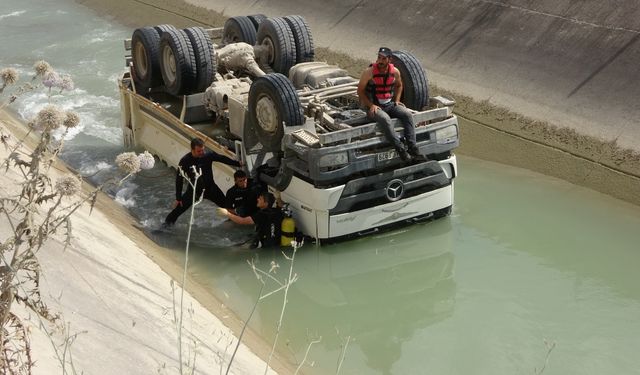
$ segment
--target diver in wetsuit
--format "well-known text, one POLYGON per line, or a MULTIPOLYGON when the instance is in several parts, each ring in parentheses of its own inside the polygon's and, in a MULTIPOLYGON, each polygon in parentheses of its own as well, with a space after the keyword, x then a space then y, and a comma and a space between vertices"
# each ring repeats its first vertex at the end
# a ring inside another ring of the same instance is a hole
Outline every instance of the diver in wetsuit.
POLYGON ((266 187, 261 184, 255 182, 247 176, 247 174, 242 170, 237 170, 234 174, 234 185, 226 192, 226 208, 232 213, 242 217, 250 216, 255 213, 258 209, 256 201, 259 192, 266 190, 266 187))
POLYGON ((257 205, 259 210, 250 216, 244 217, 239 216, 225 210, 220 212, 235 223, 239 224, 248 225, 254 224, 256 231, 256 239, 251 247, 268 247, 279 246, 281 241, 281 227, 284 216, 280 207, 273 207, 275 200, 274 195, 264 190, 257 196, 257 205))

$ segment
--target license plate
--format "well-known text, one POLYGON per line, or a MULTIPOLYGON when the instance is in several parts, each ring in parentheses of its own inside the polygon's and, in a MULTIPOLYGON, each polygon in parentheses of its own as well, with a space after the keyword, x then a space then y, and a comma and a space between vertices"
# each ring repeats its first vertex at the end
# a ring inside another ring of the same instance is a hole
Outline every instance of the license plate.
POLYGON ((377 153, 377 159, 379 162, 382 161, 390 160, 396 157, 397 157, 397 153, 395 150, 391 150, 389 151, 388 151, 377 153))

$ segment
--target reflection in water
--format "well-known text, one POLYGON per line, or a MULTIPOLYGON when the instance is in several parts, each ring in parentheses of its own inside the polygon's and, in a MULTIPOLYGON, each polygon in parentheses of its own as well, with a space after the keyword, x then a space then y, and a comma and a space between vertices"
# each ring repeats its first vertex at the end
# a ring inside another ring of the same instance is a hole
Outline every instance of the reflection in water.
MULTIPOLYGON (((324 366, 335 363, 347 337, 351 338, 344 368, 361 369, 363 364, 352 363, 352 359, 362 356, 367 366, 379 373, 390 373, 394 363, 400 360, 402 343, 410 339, 415 330, 429 326, 450 316, 453 312, 456 287, 454 279, 454 256, 452 252, 452 230, 450 221, 446 219, 359 240, 320 247, 305 245, 296 255, 294 270, 301 278, 290 288, 283 333, 283 351, 294 351, 298 362, 302 358, 309 340, 306 330, 323 337, 320 350, 314 351, 313 357, 324 366)), ((194 272, 202 282, 218 283, 218 288, 244 303, 231 305, 243 317, 257 293, 257 282, 246 276, 247 271, 237 270, 238 265, 247 269, 246 263, 239 260, 250 258, 252 254, 238 250, 221 250, 214 253, 199 251, 194 256, 194 272), (212 267, 227 275, 214 280, 205 280, 207 275, 217 272, 212 267)), ((282 294, 270 298, 261 303, 252 324, 264 337, 273 337, 275 332, 274 318, 280 313, 282 294)), ((281 266, 277 277, 285 276, 289 264, 279 252, 267 250, 257 255, 263 268, 267 268, 271 260, 276 260, 281 266)), ((275 283, 268 283, 269 288, 276 289, 275 283)), ((320 367, 316 370, 322 373, 328 369, 320 367)))

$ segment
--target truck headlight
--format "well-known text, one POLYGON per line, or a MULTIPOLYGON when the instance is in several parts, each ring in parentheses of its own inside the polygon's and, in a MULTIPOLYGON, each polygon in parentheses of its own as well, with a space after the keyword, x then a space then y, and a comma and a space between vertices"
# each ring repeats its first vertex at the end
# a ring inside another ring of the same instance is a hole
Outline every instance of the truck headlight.
POLYGON ((335 166, 344 165, 348 163, 348 156, 347 152, 341 152, 337 153, 334 153, 321 156, 318 160, 318 167, 330 167, 335 166))
POLYGON ((436 130, 435 133, 436 140, 438 144, 445 144, 452 143, 456 141, 458 137, 458 133, 457 128, 454 124, 441 129, 436 130))

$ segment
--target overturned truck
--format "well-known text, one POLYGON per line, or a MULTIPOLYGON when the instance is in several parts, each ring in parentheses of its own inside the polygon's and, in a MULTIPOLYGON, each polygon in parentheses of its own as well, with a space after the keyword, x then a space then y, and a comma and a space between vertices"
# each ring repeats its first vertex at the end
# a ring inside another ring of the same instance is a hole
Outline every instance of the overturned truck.
MULTIPOLYGON (((307 23, 302 16, 268 17, 262 15, 231 17, 222 28, 205 29, 197 27, 178 29, 168 24, 136 29, 130 40, 125 41, 127 68, 119 80, 124 140, 126 146, 147 149, 175 168, 188 149, 191 137, 202 137, 208 149, 241 161, 251 176, 265 183, 288 204, 299 231, 322 241, 371 233, 390 226, 444 217, 450 213, 454 200, 454 179, 457 173, 456 158, 452 151, 459 145, 457 117, 452 113, 453 101, 440 97, 429 97, 425 73, 418 60, 408 52, 394 51, 393 62, 403 77, 402 101, 411 109, 415 122, 418 149, 427 161, 403 162, 392 146, 360 107, 357 92, 358 80, 339 67, 314 60, 313 38, 307 23)), ((225 165, 216 166, 216 182, 225 192, 233 183, 233 170, 225 165)))

